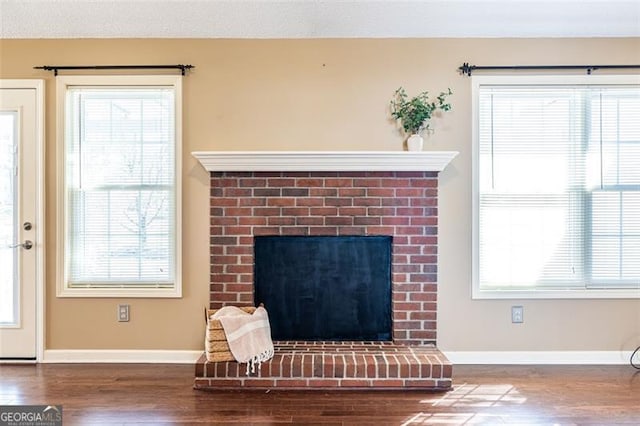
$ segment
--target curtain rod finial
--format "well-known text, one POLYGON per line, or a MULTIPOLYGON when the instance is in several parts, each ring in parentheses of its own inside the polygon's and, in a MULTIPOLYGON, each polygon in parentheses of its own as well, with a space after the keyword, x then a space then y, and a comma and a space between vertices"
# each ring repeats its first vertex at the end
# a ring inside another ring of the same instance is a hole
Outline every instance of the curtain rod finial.
POLYGON ((470 65, 469 63, 465 62, 458 69, 462 75, 466 75, 470 77, 472 72, 475 67, 474 65, 470 65))

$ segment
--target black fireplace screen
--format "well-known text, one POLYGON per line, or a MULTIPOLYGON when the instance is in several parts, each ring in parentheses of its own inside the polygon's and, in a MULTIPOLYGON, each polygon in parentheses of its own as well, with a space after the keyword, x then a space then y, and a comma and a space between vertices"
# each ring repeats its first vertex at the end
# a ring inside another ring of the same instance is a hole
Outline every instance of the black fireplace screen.
POLYGON ((380 341, 391 340, 391 236, 256 236, 255 241, 255 303, 264 303, 269 314, 273 340, 367 340, 380 341))

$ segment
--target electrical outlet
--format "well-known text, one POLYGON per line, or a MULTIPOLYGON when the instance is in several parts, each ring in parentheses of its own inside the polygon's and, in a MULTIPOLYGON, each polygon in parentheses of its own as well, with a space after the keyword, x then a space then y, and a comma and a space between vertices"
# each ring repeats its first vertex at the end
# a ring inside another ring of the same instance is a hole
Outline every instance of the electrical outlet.
POLYGON ((523 323, 523 306, 512 306, 511 309, 511 319, 512 323, 523 323))
POLYGON ((127 304, 119 304, 118 307, 118 321, 121 322, 128 322, 129 320, 129 305, 127 304))

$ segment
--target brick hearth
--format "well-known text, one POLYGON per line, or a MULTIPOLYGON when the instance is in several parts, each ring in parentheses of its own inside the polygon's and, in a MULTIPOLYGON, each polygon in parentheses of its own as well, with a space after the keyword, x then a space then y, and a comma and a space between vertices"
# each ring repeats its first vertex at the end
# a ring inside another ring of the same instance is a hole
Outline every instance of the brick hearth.
POLYGON ((262 364, 259 370, 247 377, 246 367, 235 362, 208 363, 203 355, 196 365, 196 377, 194 385, 195 389, 232 388, 272 388, 276 387, 289 388, 360 388, 393 389, 405 388, 437 390, 448 390, 451 386, 452 365, 433 345, 415 346, 397 345, 390 342, 275 342, 275 355, 271 360, 262 364))
POLYGON ((212 171, 210 177, 210 239, 211 259, 210 282, 210 308, 215 309, 228 305, 253 306, 254 237, 266 235, 330 235, 334 236, 381 235, 392 236, 392 342, 356 342, 346 343, 324 342, 277 342, 275 358, 263 365, 259 373, 247 377, 243 367, 234 362, 208 363, 203 356, 197 364, 194 387, 200 389, 239 387, 278 387, 415 388, 445 390, 451 387, 451 365, 436 347, 437 273, 437 171, 428 171, 270 172, 224 172, 212 171))

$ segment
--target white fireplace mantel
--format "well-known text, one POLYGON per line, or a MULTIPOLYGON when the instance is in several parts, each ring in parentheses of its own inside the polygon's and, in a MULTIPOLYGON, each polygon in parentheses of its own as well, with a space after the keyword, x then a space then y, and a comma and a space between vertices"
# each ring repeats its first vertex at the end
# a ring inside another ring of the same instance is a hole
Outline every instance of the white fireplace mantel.
POLYGON ((208 172, 241 171, 253 172, 266 171, 307 171, 311 172, 318 171, 430 171, 439 172, 443 170, 459 152, 455 151, 422 151, 418 152, 398 151, 197 151, 191 153, 202 165, 208 172))

